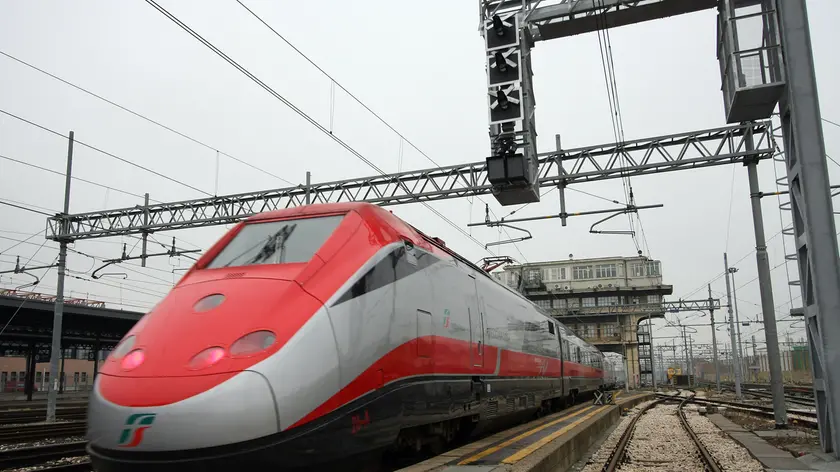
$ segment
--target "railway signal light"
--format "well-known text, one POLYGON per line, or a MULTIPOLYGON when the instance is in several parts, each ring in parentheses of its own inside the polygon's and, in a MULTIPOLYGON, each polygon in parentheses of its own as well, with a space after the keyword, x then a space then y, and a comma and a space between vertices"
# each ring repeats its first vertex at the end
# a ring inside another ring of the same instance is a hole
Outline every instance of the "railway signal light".
POLYGON ((510 12, 502 16, 494 15, 491 19, 486 21, 484 25, 485 33, 486 51, 490 52, 499 49, 509 48, 519 45, 519 20, 515 12, 510 12))
POLYGON ((490 125, 521 121, 524 115, 520 83, 516 82, 507 85, 491 88, 488 92, 489 106, 489 121, 490 125))
POLYGON ((502 49, 491 52, 487 57, 487 61, 488 87, 495 87, 516 82, 521 82, 522 78, 521 55, 517 47, 512 47, 505 50, 502 49))

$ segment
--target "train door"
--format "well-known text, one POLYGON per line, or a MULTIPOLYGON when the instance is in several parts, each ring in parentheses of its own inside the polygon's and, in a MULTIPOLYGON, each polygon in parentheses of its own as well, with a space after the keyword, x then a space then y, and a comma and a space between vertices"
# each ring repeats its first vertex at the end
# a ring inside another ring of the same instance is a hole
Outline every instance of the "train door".
POLYGON ((480 293, 478 287, 477 281, 473 278, 475 293, 476 304, 474 309, 469 309, 471 363, 473 367, 484 367, 484 304, 480 293))

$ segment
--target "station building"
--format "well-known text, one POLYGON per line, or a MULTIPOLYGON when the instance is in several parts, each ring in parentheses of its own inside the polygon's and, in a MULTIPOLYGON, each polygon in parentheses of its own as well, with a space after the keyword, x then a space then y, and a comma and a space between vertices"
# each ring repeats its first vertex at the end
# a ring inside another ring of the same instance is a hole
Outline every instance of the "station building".
POLYGON ((664 317, 663 296, 673 294, 673 287, 662 283, 661 262, 643 256, 623 257, 619 256, 576 260, 570 255, 569 260, 538 262, 519 265, 509 265, 493 274, 497 279, 512 288, 517 289, 527 298, 550 313, 582 338, 605 352, 615 352, 625 356, 628 385, 632 388, 651 382, 650 341, 646 326, 642 322, 649 318, 664 317))

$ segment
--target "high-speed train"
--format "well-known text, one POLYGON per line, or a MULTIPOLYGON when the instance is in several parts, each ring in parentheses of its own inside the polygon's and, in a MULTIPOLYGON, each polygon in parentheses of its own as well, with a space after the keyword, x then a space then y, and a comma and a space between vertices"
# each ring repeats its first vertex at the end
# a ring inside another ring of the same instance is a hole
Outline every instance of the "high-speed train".
POLYGON ((307 205, 254 216, 238 224, 205 253, 157 306, 127 333, 101 368, 90 399, 88 414, 88 451, 96 471, 271 470, 338 461, 361 454, 458 438, 479 424, 510 415, 548 410, 604 386, 604 356, 532 303, 450 249, 378 206, 361 203, 307 205))

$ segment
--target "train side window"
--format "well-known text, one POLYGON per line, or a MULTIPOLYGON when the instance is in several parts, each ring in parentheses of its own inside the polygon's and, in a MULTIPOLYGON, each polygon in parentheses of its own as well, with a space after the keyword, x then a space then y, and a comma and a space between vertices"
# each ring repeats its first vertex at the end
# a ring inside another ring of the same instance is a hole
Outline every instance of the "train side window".
POLYGON ((581 351, 580 347, 576 347, 576 362, 581 363, 582 360, 581 351))
POLYGON ((554 323, 550 321, 549 320, 548 326, 548 330, 550 334, 555 334, 554 323))

